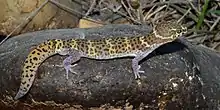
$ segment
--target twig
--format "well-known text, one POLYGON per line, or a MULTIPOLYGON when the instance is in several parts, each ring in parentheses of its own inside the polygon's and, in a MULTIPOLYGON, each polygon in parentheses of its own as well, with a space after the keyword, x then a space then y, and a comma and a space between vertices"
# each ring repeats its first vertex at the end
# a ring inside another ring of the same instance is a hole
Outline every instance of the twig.
MULTIPOLYGON (((130 11, 126 5, 125 4, 123 0, 121 0, 121 3, 122 5, 125 9, 128 14, 132 20, 136 20, 135 19, 132 15, 130 11)), ((129 4, 129 3, 128 2, 128 4, 129 4)))
POLYGON ((7 36, 7 37, 0 42, 0 45, 2 45, 15 31, 20 28, 20 29, 19 33, 21 30, 22 29, 36 16, 36 15, 48 2, 50 0, 46 0, 42 5, 35 10, 21 23, 8 35, 7 36))
POLYGON ((134 19, 132 19, 132 18, 117 10, 116 10, 108 5, 107 3, 103 2, 103 4, 107 6, 109 10, 111 10, 113 12, 125 17, 130 20, 134 22, 134 23, 141 24, 140 22, 134 19))
POLYGON ((202 34, 194 34, 190 36, 186 37, 189 39, 194 39, 199 37, 203 37, 202 36, 206 34, 204 33, 200 33, 202 34))
MULTIPOLYGON (((216 21, 214 23, 209 30, 210 31, 212 31, 217 24, 219 23, 220 19, 220 17, 218 17, 216 21)), ((207 35, 201 40, 201 44, 202 43, 206 40, 208 36, 207 35)))
POLYGON ((181 0, 177 0, 175 1, 174 1, 170 2, 172 1, 160 2, 149 4, 145 6, 142 7, 144 8, 149 8, 154 6, 155 4, 157 6, 171 4, 188 4, 188 2, 181 0))
POLYGON ((144 21, 147 21, 150 17, 149 13, 150 14, 153 10, 155 6, 156 8, 156 5, 155 5, 152 7, 151 8, 146 14, 144 18, 144 21))
POLYGON ((94 8, 96 4, 97 0, 93 0, 93 1, 89 9, 85 15, 86 16, 88 16, 90 13, 94 8))
MULTIPOLYGON (((129 7, 128 9, 130 11, 131 15, 133 15, 133 17, 134 19, 137 18, 140 21, 140 18, 138 18, 141 12, 142 13, 142 9, 141 10, 137 10, 135 9, 131 6, 131 3, 132 1, 126 0, 127 3, 129 7), (138 11, 140 11, 138 12, 138 11), (130 9, 130 10, 129 9, 130 9), (137 13, 137 14, 136 13, 137 13), (135 16, 135 17, 134 16, 135 16)), ((138 9, 140 9, 140 5, 138 9)), ((121 2, 123 2, 123 0, 121 2)))
POLYGON ((186 12, 177 22, 178 23, 190 12, 191 8, 189 8, 186 12))
POLYGON ((214 23, 209 30, 210 31, 211 31, 215 28, 213 27, 217 27, 216 26, 219 22, 220 21, 220 17, 218 17, 216 21, 214 23))
POLYGON ((143 6, 142 5, 144 4, 140 3, 141 1, 141 0, 140 1, 139 3, 140 5, 137 11, 138 11, 139 17, 139 21, 142 21, 140 22, 145 23, 144 18, 143 12, 142 9, 143 11, 143 6))
MULTIPOLYGON (((49 0, 50 2, 51 3, 66 11, 72 14, 79 14, 77 15, 85 16, 85 15, 77 11, 73 10, 70 8, 62 4, 60 4, 60 3, 53 0, 49 0)), ((81 19, 86 19, 86 20, 94 22, 99 24, 103 24, 104 25, 108 23, 103 23, 92 19, 90 18, 84 17, 81 19)))
MULTIPOLYGON (((149 19, 149 18, 157 13, 166 7, 166 5, 163 6, 158 8, 152 13, 150 14, 149 15, 147 19, 149 19)), ((156 18, 155 17, 155 19, 156 19, 156 18)), ((154 19, 154 21, 155 21, 155 20, 154 19)))
POLYGON ((212 49, 216 49, 220 44, 220 42, 219 42, 213 46, 212 49))
POLYGON ((191 1, 187 0, 188 4, 189 3, 193 10, 197 11, 195 12, 199 14, 199 12, 195 6, 193 5, 191 1))
MULTIPOLYGON (((169 5, 181 13, 184 14, 188 11, 187 10, 183 8, 179 7, 175 5, 169 5)), ((188 17, 194 20, 195 21, 197 21, 197 16, 196 16, 190 12, 189 11, 188 17)))

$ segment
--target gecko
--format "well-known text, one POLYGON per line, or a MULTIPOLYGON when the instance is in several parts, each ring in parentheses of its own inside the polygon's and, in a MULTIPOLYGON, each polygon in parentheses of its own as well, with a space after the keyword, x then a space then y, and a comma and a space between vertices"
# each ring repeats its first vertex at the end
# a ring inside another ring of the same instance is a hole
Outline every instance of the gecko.
POLYGON ((172 20, 168 21, 163 21, 156 24, 158 25, 153 25, 153 31, 147 35, 143 36, 123 37, 119 37, 103 38, 90 40, 88 39, 69 39, 65 40, 61 39, 52 39, 40 44, 29 53, 24 63, 23 69, 22 71, 20 87, 18 92, 14 98, 16 100, 24 96, 29 90, 34 82, 35 76, 39 66, 49 57, 56 54, 63 55, 69 55, 63 62, 63 67, 65 68, 67 79, 69 71, 74 72, 71 68, 75 62, 79 61, 83 57, 93 59, 102 59, 100 60, 109 59, 119 58, 126 57, 133 57, 131 66, 134 74, 135 79, 140 79, 140 73, 144 73, 144 71, 140 71, 141 66, 139 64, 140 61, 149 55, 149 54, 162 45, 167 43, 172 42, 183 34, 187 32, 187 28, 172 20))

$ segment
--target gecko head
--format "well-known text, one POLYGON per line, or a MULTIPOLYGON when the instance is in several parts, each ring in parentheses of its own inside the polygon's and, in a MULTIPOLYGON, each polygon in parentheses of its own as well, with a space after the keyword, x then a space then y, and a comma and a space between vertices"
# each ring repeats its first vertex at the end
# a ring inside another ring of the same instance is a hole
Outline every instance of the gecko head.
POLYGON ((187 32, 187 28, 183 26, 178 23, 176 22, 178 21, 171 20, 169 21, 163 21, 159 23, 155 26, 153 31, 156 37, 158 37, 162 39, 170 39, 172 40, 178 38, 178 37, 183 36, 181 35, 187 32))

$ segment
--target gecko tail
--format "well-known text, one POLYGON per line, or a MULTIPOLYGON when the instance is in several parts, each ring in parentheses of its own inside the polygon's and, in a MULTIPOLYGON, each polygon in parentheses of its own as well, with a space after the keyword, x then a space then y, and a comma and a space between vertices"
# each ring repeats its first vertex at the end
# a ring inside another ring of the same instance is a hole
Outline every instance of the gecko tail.
POLYGON ((14 98, 16 100, 17 100, 22 97, 28 92, 26 91, 24 91, 20 88, 18 92, 14 98))
POLYGON ((62 45, 62 40, 56 39, 52 40, 50 40, 47 42, 41 44, 31 51, 27 57, 24 63, 23 71, 22 73, 20 87, 18 92, 14 98, 16 100, 24 96, 28 92, 32 85, 34 81, 36 73, 37 73, 38 68, 42 63, 44 60, 53 55, 57 53, 56 48, 57 50, 58 46, 62 45))

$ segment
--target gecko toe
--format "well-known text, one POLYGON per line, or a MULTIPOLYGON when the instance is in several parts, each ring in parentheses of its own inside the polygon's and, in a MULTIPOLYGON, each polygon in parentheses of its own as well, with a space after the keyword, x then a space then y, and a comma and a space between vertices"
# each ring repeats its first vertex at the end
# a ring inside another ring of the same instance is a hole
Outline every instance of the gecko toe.
POLYGON ((146 72, 144 71, 139 71, 139 73, 143 74, 144 73, 146 72))
POLYGON ((138 67, 138 73, 142 73, 141 74, 145 73, 145 71, 140 70, 141 66, 139 64, 138 67))
POLYGON ((140 74, 139 73, 135 73, 135 79, 140 79, 140 74))
POLYGON ((70 67, 69 71, 72 73, 77 74, 77 72, 75 72, 72 68, 78 65, 76 64, 72 65, 70 65, 70 67))
POLYGON ((73 64, 75 65, 64 65, 64 67, 66 71, 66 79, 68 79, 69 71, 72 73, 77 74, 77 72, 76 72, 71 68, 73 67, 77 65, 78 64, 73 64))

